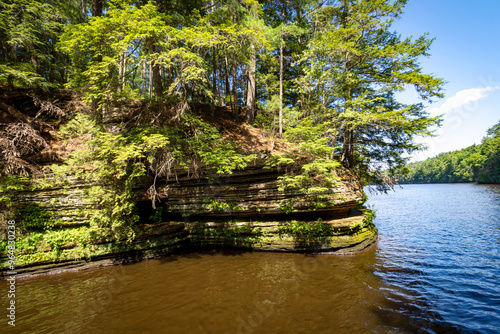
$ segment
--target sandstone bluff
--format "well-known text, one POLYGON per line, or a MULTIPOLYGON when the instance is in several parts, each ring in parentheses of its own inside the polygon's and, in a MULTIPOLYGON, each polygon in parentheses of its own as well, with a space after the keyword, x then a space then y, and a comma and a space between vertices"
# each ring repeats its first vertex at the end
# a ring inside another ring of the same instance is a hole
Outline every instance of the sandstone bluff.
MULTIPOLYGON (((201 166, 196 175, 181 169, 175 171, 173 178, 156 180, 155 210, 148 191, 151 179, 135 186, 133 191, 138 221, 135 225, 136 235, 132 241, 115 241, 98 238, 88 242, 85 230, 90 228, 89 213, 94 209, 85 194, 90 185, 77 179, 68 179, 63 186, 49 183, 41 188, 16 191, 10 196, 11 201, 35 208, 48 216, 53 223, 49 234, 37 233, 23 239, 17 250, 16 269, 18 274, 40 274, 62 269, 80 269, 89 267, 123 263, 206 247, 236 248, 257 251, 304 252, 319 254, 353 254, 369 248, 377 239, 377 230, 372 221, 373 213, 359 207, 366 199, 361 183, 353 172, 342 167, 336 168, 337 185, 329 195, 319 200, 302 190, 280 189, 279 177, 285 175, 286 169, 266 164, 270 156, 265 152, 261 152, 244 168, 233 170, 231 174, 223 176, 211 175, 209 170, 201 166), (65 231, 77 235, 81 232, 82 237, 64 240, 65 231)), ((62 162, 65 149, 56 140, 49 145, 33 153, 27 160, 40 166, 62 162)), ((8 256, 6 248, 0 255, 0 266, 4 275, 8 269, 8 256)), ((15 114, 12 107, 4 105, 4 119, 15 114)), ((301 162, 297 160, 295 168, 300 168, 301 162)), ((49 133, 42 128, 41 133, 49 133)))
MULTIPOLYGON (((210 183, 181 176, 177 180, 159 186, 163 212, 162 222, 156 224, 140 223, 140 232, 133 243, 103 242, 92 246, 90 252, 82 257, 78 244, 69 243, 60 248, 57 262, 52 259, 54 249, 45 243, 38 244, 29 251, 23 251, 18 254, 17 272, 38 272, 39 273, 61 267, 77 267, 87 265, 89 259, 96 261, 107 259, 106 264, 159 256, 182 250, 205 246, 235 247, 252 250, 298 252, 311 252, 327 254, 352 254, 367 248, 377 240, 377 230, 365 212, 356 208, 364 196, 363 189, 353 176, 346 173, 339 184, 332 208, 313 211, 311 203, 299 200, 305 196, 299 193, 279 192, 276 179, 280 174, 277 168, 263 169, 263 164, 257 164, 210 183), (331 233, 324 235, 303 235, 291 233, 280 228, 293 219, 304 223, 317 221, 321 217, 324 225, 329 225, 331 233), (283 211, 282 203, 291 199, 298 200, 300 209, 288 214, 283 211), (213 199, 217 200, 218 208, 211 205, 213 199), (29 255, 36 254, 36 258, 29 255)), ((19 192, 16 200, 41 205, 60 222, 59 228, 73 229, 87 226, 88 222, 83 213, 88 209, 81 192, 84 185, 76 184, 69 188, 52 188, 43 190, 19 192)), ((137 189, 138 200, 142 221, 147 220, 151 210, 151 202, 145 196, 145 189, 137 189)), ((9 260, 4 252, 1 259, 2 270, 6 268, 9 260)))

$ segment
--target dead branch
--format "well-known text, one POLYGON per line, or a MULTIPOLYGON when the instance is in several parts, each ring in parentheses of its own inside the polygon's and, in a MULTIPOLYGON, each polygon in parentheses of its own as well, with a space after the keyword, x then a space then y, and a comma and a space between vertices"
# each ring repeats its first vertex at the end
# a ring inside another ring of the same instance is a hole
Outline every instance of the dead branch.
POLYGON ((38 117, 52 118, 56 118, 60 119, 64 117, 66 117, 66 113, 61 109, 49 101, 45 101, 40 99, 34 95, 30 95, 33 99, 35 106, 40 107, 40 109, 34 118, 35 119, 40 118, 38 117))

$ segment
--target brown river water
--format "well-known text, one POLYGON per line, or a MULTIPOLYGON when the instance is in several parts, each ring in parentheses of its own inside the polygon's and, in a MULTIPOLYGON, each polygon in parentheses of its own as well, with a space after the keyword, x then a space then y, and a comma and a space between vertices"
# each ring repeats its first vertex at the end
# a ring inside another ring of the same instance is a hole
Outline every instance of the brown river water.
MULTIPOLYGON (((134 264, 18 280, 16 287, 16 328, 7 325, 6 311, 1 312, 0 333, 403 333, 500 333, 500 186, 462 185, 410 185, 387 195, 372 195, 369 203, 375 206, 377 217, 375 223, 379 229, 380 241, 371 251, 355 256, 337 256, 210 250, 181 254, 134 264)), ((7 304, 6 285, 2 280, 0 302, 4 311, 7 304)))

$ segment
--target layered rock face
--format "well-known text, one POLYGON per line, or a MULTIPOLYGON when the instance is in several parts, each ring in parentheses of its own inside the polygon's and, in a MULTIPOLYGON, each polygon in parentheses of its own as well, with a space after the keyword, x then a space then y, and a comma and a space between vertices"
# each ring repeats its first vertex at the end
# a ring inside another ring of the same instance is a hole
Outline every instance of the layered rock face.
POLYGON ((340 180, 337 186, 334 190, 335 194, 323 199, 307 196, 303 192, 291 190, 279 191, 278 177, 284 174, 277 167, 267 168, 264 161, 257 161, 252 165, 240 171, 234 171, 232 175, 221 177, 215 177, 208 182, 204 179, 196 180, 183 175, 178 176, 175 181, 166 183, 158 187, 158 193, 168 212, 175 214, 179 214, 202 218, 240 218, 268 219, 265 217, 276 217, 284 219, 292 219, 285 216, 286 211, 293 211, 295 217, 306 216, 313 212, 316 216, 340 217, 345 216, 352 207, 357 206, 364 196, 362 188, 354 175, 345 170, 339 168, 340 180))
MULTIPOLYGON (((155 213, 146 195, 147 187, 137 189, 137 205, 140 218, 135 239, 129 243, 101 242, 85 245, 85 234, 89 224, 86 214, 91 208, 85 201, 84 190, 87 185, 75 183, 65 188, 48 188, 43 190, 18 192, 15 199, 21 203, 35 204, 48 211, 57 223, 49 233, 59 236, 68 233, 77 235, 62 247, 53 247, 46 237, 33 241, 30 247, 21 247, 18 252, 18 271, 49 270, 59 265, 72 266, 86 265, 89 260, 114 259, 107 262, 148 257, 200 246, 213 246, 236 247, 254 250, 329 253, 346 254, 360 251, 374 243, 377 237, 377 231, 371 220, 371 213, 354 209, 364 198, 363 190, 356 177, 346 170, 338 168, 339 181, 333 195, 321 199, 295 190, 280 191, 278 177, 284 173, 276 167, 266 168, 264 161, 256 161, 253 165, 223 177, 196 178, 180 172, 172 181, 157 182, 157 190, 160 200, 155 205, 162 208, 161 217, 152 222, 150 217, 155 213)), ((6 250, 0 259, 1 269, 7 268, 6 250)))

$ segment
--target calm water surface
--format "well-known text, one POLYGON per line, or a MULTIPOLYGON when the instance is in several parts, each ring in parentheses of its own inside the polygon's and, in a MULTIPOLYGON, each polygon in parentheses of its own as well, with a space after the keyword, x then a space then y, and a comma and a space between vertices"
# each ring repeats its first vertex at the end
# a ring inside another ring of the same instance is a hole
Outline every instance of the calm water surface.
MULTIPOLYGON (((17 319, 15 329, 8 328, 4 310, 0 333, 337 333, 500 333, 500 186, 459 184, 455 185, 409 185, 387 195, 371 195, 370 203, 377 211, 376 223, 381 238, 376 248, 365 254, 349 257, 219 251, 209 251, 169 257, 126 266, 109 267, 91 271, 46 276, 17 282, 17 319)), ((6 294, 2 293, 0 300, 3 310, 7 304, 6 294)), ((7 285, 1 281, 2 292, 7 285)))

